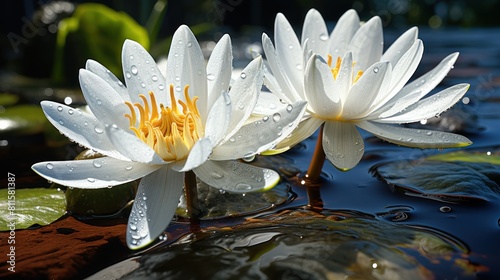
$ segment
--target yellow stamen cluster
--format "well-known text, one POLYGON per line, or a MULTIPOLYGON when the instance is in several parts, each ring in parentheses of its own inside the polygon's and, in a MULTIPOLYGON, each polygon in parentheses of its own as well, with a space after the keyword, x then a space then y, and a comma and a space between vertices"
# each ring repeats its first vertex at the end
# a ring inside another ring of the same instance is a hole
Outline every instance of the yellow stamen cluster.
POLYGON ((179 160, 187 158, 189 152, 198 139, 203 136, 203 128, 199 112, 196 105, 197 96, 191 99, 188 93, 189 86, 184 87, 185 102, 175 99, 173 84, 170 89, 171 108, 160 104, 159 109, 153 92, 149 92, 150 103, 143 94, 139 95, 144 104, 137 103, 133 104, 127 101, 124 103, 130 108, 130 114, 125 114, 130 123, 130 129, 135 132, 136 136, 152 148, 166 161, 170 161, 179 160), (136 113, 137 109, 138 115, 136 113))
MULTIPOLYGON (((332 74, 335 80, 337 78, 340 68, 342 61, 341 57, 337 57, 337 60, 335 66, 336 67, 332 67, 333 58, 329 53, 327 63, 328 65, 331 69, 332 74)), ((353 84, 357 82, 360 77, 362 76, 363 72, 364 71, 359 70, 353 80, 353 84)), ((354 62, 353 65, 354 67, 354 62)))

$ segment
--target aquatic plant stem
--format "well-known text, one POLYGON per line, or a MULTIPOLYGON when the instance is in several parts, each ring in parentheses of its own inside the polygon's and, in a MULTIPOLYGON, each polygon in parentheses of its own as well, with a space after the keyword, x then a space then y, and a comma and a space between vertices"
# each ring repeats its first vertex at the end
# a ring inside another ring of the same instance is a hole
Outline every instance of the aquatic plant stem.
POLYGON ((197 188, 197 182, 195 173, 192 171, 186 171, 184 179, 184 185, 186 201, 186 205, 187 213, 190 219, 198 219, 202 212, 201 207, 199 203, 197 188))
POLYGON ((321 125, 319 131, 315 148, 309 167, 307 171, 306 176, 308 180, 314 182, 318 182, 325 160, 326 156, 323 147, 322 143, 323 131, 323 125, 321 125))
POLYGON ((321 210, 323 207, 323 202, 321 198, 320 189, 319 179, 325 160, 326 156, 324 152, 322 143, 323 129, 323 125, 321 125, 318 135, 317 141, 313 155, 307 172, 303 181, 301 182, 305 182, 308 199, 308 206, 312 208, 321 210))

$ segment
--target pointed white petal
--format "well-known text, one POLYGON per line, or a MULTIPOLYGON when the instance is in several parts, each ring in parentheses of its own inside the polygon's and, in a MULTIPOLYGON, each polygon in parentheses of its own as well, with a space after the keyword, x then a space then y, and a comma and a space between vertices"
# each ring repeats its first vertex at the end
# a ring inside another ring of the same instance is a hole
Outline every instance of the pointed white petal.
POLYGON ((434 117, 440 114, 452 106, 462 98, 469 88, 470 84, 459 84, 448 88, 420 101, 398 114, 387 118, 377 120, 377 122, 390 123, 410 123, 434 117))
MULTIPOLYGON (((303 26, 301 40, 302 45, 304 45, 304 42, 307 38, 309 40, 308 47, 315 53, 323 56, 327 54, 328 48, 328 42, 329 36, 327 28, 324 20, 320 13, 315 9, 310 9, 306 15, 303 26)), ((297 53, 298 57, 301 55, 297 53)))
POLYGON ((211 139, 206 138, 202 138, 194 144, 189 153, 188 158, 184 161, 175 162, 170 164, 171 168, 176 171, 181 172, 189 171, 197 167, 205 162, 208 158, 212 152, 213 145, 210 140, 211 139))
POLYGON ((279 142, 274 149, 279 150, 283 149, 290 148, 310 137, 319 127, 324 121, 317 118, 311 117, 300 122, 296 129, 286 138, 279 142))
POLYGON ((276 111, 286 107, 288 103, 286 103, 286 101, 281 99, 280 97, 273 93, 265 91, 261 91, 258 98, 257 103, 252 114, 261 116, 266 115, 272 114, 276 111))
POLYGON ((280 177, 278 173, 270 169, 257 167, 236 161, 208 161, 194 170, 194 171, 200 180, 215 188, 231 193, 246 193, 256 191, 268 190, 279 183, 280 177))
POLYGON ((206 121, 205 130, 205 137, 209 139, 213 146, 214 147, 220 143, 224 138, 226 134, 231 118, 231 100, 227 92, 224 92, 215 102, 210 110, 206 121))
POLYGON ((349 123, 328 121, 324 123, 323 136, 323 149, 328 160, 338 169, 344 171, 348 170, 356 166, 361 159, 364 153, 364 146, 363 139, 353 124, 349 123))
POLYGON ((264 79, 263 83, 272 93, 274 95, 279 99, 283 100, 286 103, 291 103, 291 101, 281 88, 278 82, 272 73, 270 72, 269 67, 264 64, 263 67, 263 71, 264 79))
POLYGON ((392 70, 389 62, 378 62, 371 66, 367 70, 352 87, 346 98, 343 108, 342 117, 345 119, 357 119, 363 117, 368 112, 377 96, 387 88, 390 82, 392 70))
POLYGON ((58 184, 71 187, 92 189, 109 187, 129 182, 142 177, 162 167, 158 165, 149 165, 128 161, 124 161, 108 157, 103 157, 94 159, 66 161, 44 162, 37 163, 32 166, 32 169, 41 176, 49 180, 58 184))
POLYGON ((167 73, 167 85, 173 84, 176 95, 179 99, 184 100, 183 93, 185 86, 189 85, 190 96, 198 96, 198 109, 203 120, 206 119, 208 111, 206 104, 208 103, 207 88, 207 74, 205 66, 205 62, 203 54, 197 40, 191 30, 185 25, 181 25, 176 31, 172 38, 172 43, 168 54, 167 73))
POLYGON ((129 249, 139 249, 151 243, 163 233, 173 218, 183 190, 184 173, 179 173, 172 170, 167 166, 164 167, 145 177, 141 180, 133 206, 128 220, 127 233, 126 238, 129 249))
POLYGON ((294 89, 300 92, 303 90, 303 72, 304 66, 301 58, 302 54, 301 46, 293 28, 283 14, 278 13, 275 20, 274 33, 276 50, 279 60, 282 64, 285 76, 287 76, 294 89))
POLYGON ((395 125, 377 123, 368 121, 364 121, 357 124, 360 128, 368 131, 378 137, 392 143, 405 146, 419 148, 443 148, 464 147, 473 143, 470 140, 463 136, 456 134, 438 131, 405 128, 395 125))
POLYGON ((388 89, 380 93, 374 101, 374 106, 370 109, 374 111, 382 106, 398 93, 414 73, 418 66, 422 57, 423 51, 423 44, 421 40, 416 40, 414 44, 399 60, 397 64, 393 67, 391 79, 388 89))
POLYGON ((272 148, 278 143, 287 137, 294 129, 298 124, 305 110, 306 102, 300 101, 281 110, 269 116, 264 117, 263 119, 246 125, 242 127, 231 138, 214 149, 213 153, 210 158, 214 160, 228 160, 246 157, 254 155, 272 148))
POLYGON ((261 90, 263 80, 262 73, 262 58, 260 57, 251 61, 236 80, 229 93, 232 108, 231 119, 228 127, 226 140, 227 139, 244 124, 252 112, 254 108, 261 90))
POLYGON ((130 99, 127 89, 125 86, 114 74, 101 64, 98 62, 90 59, 87 60, 85 68, 100 77, 105 81, 121 96, 123 100, 129 101, 130 99))
POLYGON ((364 71, 374 63, 380 61, 383 49, 383 45, 382 24, 381 19, 377 16, 373 17, 359 28, 353 37, 350 43, 349 49, 353 54, 353 58, 356 63, 354 68, 356 74, 359 70, 364 71))
POLYGON ((384 53, 382 56, 381 61, 390 61, 392 65, 396 65, 401 57, 410 49, 417 39, 418 35, 418 27, 412 27, 405 32, 399 37, 394 42, 384 53))
POLYGON ((329 52, 332 56, 334 60, 338 57, 343 57, 346 52, 348 51, 348 47, 354 35, 360 26, 360 20, 358 15, 355 10, 351 9, 343 14, 339 19, 335 26, 335 27, 330 36, 329 43, 329 52))
POLYGON ((41 106, 44 113, 48 120, 63 134, 72 140, 85 147, 96 151, 102 154, 119 159, 127 160, 129 159, 120 154, 109 140, 104 132, 105 126, 93 116, 79 109, 74 109, 65 105, 50 101, 42 101, 41 106))
POLYGON ((126 39, 122 49, 122 61, 124 78, 130 96, 130 100, 142 104, 142 100, 139 98, 139 94, 143 94, 147 96, 150 91, 154 92, 159 106, 160 103, 166 106, 170 106, 167 90, 165 78, 160 70, 159 70, 155 61, 152 57, 138 42, 126 39))
POLYGON ((458 57, 458 53, 453 53, 441 61, 435 68, 408 84, 402 89, 385 105, 370 115, 374 116, 379 115, 380 118, 391 116, 401 111, 419 100, 433 89, 440 83, 450 70, 458 57))
POLYGON ((330 68, 321 56, 315 54, 310 59, 307 66, 305 76, 306 97, 313 112, 318 115, 325 118, 336 118, 341 112, 341 106, 339 93, 335 90, 334 79, 330 68))
POLYGON ((222 92, 228 91, 230 80, 231 82, 232 64, 233 57, 232 52, 231 41, 230 37, 226 33, 219 41, 213 50, 207 64, 207 75, 208 97, 207 110, 210 110, 215 101, 220 97, 222 92))
POLYGON ((141 140, 134 134, 129 133, 125 131, 114 125, 106 126, 105 130, 108 137, 118 151, 122 154, 128 158, 133 161, 149 164, 164 164, 166 163, 154 150, 141 140))
POLYGON ((105 124, 115 124, 122 128, 129 128, 129 121, 124 115, 131 113, 121 97, 110 85, 97 75, 85 69, 81 69, 79 73, 79 78, 82 91, 90 109, 99 121, 105 124))
POLYGON ((262 43, 264 51, 266 56, 266 60, 268 63, 273 76, 276 80, 282 90, 282 94, 286 95, 290 101, 296 101, 302 99, 299 92, 294 87, 286 75, 286 71, 270 39, 267 34, 263 33, 262 38, 262 43))
POLYGON ((339 71, 334 83, 334 91, 338 93, 340 100, 341 104, 343 104, 347 98, 352 85, 353 77, 353 69, 352 71, 353 64, 352 57, 352 53, 348 52, 344 56, 341 63, 339 71))

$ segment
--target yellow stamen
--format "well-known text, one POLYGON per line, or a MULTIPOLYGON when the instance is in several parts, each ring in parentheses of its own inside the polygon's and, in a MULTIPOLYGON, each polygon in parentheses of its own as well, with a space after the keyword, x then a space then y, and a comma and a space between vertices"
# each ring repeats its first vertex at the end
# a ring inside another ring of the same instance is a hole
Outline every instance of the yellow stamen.
MULTIPOLYGON (((341 57, 337 57, 336 63, 334 67, 332 67, 333 58, 329 53, 327 59, 327 64, 331 69, 332 74, 334 79, 338 79, 337 78, 341 65, 342 61, 341 57)), ((363 71, 359 70, 353 80, 353 84, 357 82, 362 75, 363 73, 363 71)), ((355 63, 356 62, 353 62, 352 67, 354 67, 355 63)))
POLYGON ((155 96, 153 92, 149 92, 149 100, 142 94, 138 95, 142 99, 142 104, 138 103, 125 102, 131 113, 124 116, 129 119, 130 128, 142 141, 155 150, 157 154, 167 161, 181 160, 187 158, 189 152, 198 139, 203 136, 204 132, 199 112, 196 105, 197 97, 190 98, 188 91, 189 86, 184 87, 184 93, 185 101, 175 99, 174 86, 170 84, 170 93, 171 107, 166 107, 162 104, 157 104, 155 96), (182 108, 182 112, 180 109, 179 104, 182 108))

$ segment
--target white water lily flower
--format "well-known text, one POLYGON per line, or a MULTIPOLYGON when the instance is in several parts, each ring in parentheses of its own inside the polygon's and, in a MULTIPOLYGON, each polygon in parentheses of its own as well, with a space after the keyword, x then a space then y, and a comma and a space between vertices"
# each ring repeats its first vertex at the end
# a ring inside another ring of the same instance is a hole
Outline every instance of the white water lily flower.
POLYGON ((262 58, 257 58, 250 62, 228 91, 232 67, 231 41, 228 35, 223 36, 213 51, 206 66, 199 44, 188 26, 182 26, 175 32, 168 58, 166 79, 161 73, 153 59, 145 49, 136 42, 128 40, 123 44, 122 61, 126 86, 103 66, 95 61, 89 60, 79 75, 82 91, 93 115, 50 101, 43 101, 41 105, 49 121, 61 132, 74 141, 106 156, 97 159, 36 163, 32 168, 40 175, 56 183, 77 188, 103 188, 142 178, 128 222, 127 243, 130 248, 136 249, 149 244, 162 234, 174 215, 183 189, 185 171, 193 170, 198 178, 213 187, 235 193, 242 193, 270 188, 279 182, 279 175, 274 171, 245 164, 234 160, 259 153, 271 148, 289 134, 298 123, 305 108, 305 102, 298 102, 274 113, 281 116, 271 121, 245 124, 255 106, 262 83, 262 58))
POLYGON ((276 148, 284 150, 302 141, 311 135, 323 124, 323 148, 328 159, 339 169, 347 170, 357 165, 364 152, 363 140, 356 127, 366 130, 380 138, 399 145, 422 148, 439 148, 468 146, 471 142, 466 137, 449 133, 400 127, 393 124, 417 122, 439 115, 458 101, 469 88, 468 84, 456 85, 428 97, 424 98, 447 74, 458 57, 458 53, 451 54, 432 70, 412 82, 407 84, 420 62, 423 51, 423 42, 417 38, 418 28, 412 28, 403 34, 383 53, 382 23, 379 17, 374 17, 364 24, 360 23, 358 16, 354 10, 347 11, 339 20, 332 33, 328 35, 325 23, 319 12, 313 9, 307 13, 300 42, 284 15, 278 13, 275 23, 275 47, 266 33, 262 37, 263 47, 270 70, 265 69, 265 84, 274 94, 261 94, 255 114, 265 114, 271 109, 284 106, 280 102, 288 103, 303 100, 308 101, 307 111, 301 123, 291 136, 278 144, 276 148))

